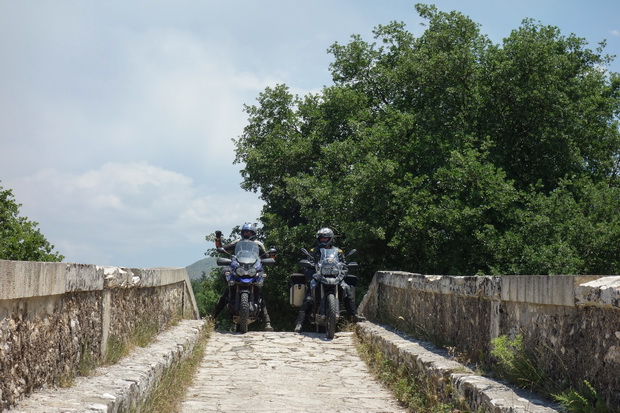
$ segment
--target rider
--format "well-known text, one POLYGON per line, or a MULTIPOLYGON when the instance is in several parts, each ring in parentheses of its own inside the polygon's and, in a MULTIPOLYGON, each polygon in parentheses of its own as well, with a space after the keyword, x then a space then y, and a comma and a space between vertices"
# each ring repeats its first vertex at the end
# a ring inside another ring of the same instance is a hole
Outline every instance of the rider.
MULTIPOLYGON (((325 227, 318 230, 316 236, 316 244, 314 248, 310 249, 310 254, 312 255, 314 262, 319 262, 321 255, 321 249, 328 249, 335 248, 338 252, 339 260, 345 263, 345 257, 343 251, 337 247, 333 245, 334 233, 330 228, 325 227)), ((315 272, 314 267, 305 269, 306 282, 307 286, 304 301, 301 307, 295 322, 295 332, 300 332, 307 315, 312 309, 314 304, 314 300, 309 285, 315 272)), ((358 315, 352 298, 353 294, 352 287, 342 280, 341 284, 344 294, 343 299, 345 308, 352 322, 364 321, 365 317, 358 315)))
MULTIPOLYGON (((236 244, 242 240, 248 240, 254 242, 259 248, 259 253, 261 258, 273 257, 273 252, 267 252, 262 242, 256 239, 257 237, 256 229, 254 225, 248 222, 246 222, 241 229, 241 238, 235 240, 223 246, 221 240, 222 232, 218 230, 214 232, 216 236, 215 241, 216 248, 223 248, 228 254, 233 254, 235 250, 236 244)), ((226 307, 229 297, 232 293, 227 286, 221 296, 212 312, 213 319, 216 319, 224 308, 226 307)), ((263 316, 266 331, 274 331, 270 323, 270 319, 265 302, 264 297, 263 298, 263 316)), ((261 291, 262 286, 257 285, 257 296, 262 297, 261 291)), ((222 274, 226 279, 225 272, 230 271, 230 267, 226 267, 222 269, 222 274)))

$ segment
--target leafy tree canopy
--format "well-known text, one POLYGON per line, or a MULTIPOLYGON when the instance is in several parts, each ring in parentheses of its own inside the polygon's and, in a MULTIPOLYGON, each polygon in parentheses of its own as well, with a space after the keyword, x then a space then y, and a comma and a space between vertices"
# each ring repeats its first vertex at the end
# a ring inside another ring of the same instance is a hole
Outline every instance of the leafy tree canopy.
POLYGON ((402 23, 394 22, 374 29, 375 42, 367 42, 355 34, 347 45, 335 43, 328 51, 335 57, 330 67, 334 84, 313 95, 293 96, 286 85, 271 86, 258 96, 257 104, 245 106, 249 122, 236 141, 236 162, 242 163, 243 188, 258 192, 265 204, 261 217, 268 243, 280 248, 280 278, 293 271, 300 247, 311 244, 317 228, 330 226, 340 235, 339 244, 346 249, 357 248, 362 279, 367 282, 376 270, 402 270, 432 274, 619 274, 620 270, 620 193, 618 172, 620 149, 620 76, 605 69, 613 57, 602 55, 604 43, 595 50, 589 49, 585 40, 574 35, 564 36, 558 29, 527 19, 500 44, 493 44, 472 20, 457 12, 441 12, 433 6, 418 4, 415 9, 428 24, 420 38, 407 31, 402 23))
POLYGON ((34 261, 43 261, 60 262, 65 258, 57 252, 53 252, 54 246, 49 243, 38 228, 38 223, 29 220, 25 217, 19 217, 19 209, 22 205, 16 203, 11 190, 5 190, 0 185, 0 259, 9 260, 34 261))

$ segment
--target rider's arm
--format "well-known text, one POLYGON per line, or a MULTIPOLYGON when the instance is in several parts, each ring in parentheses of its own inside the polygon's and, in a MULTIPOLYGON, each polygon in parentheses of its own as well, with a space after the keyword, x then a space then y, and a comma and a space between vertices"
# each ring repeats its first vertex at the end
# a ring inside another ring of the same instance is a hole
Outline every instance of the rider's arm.
POLYGON ((311 254, 315 263, 319 261, 321 255, 320 248, 311 248, 310 251, 311 254))
POLYGON ((239 239, 234 241, 233 241, 230 243, 223 246, 221 247, 229 254, 233 254, 235 250, 236 245, 239 241, 239 239))
POLYGON ((215 244, 216 248, 220 248, 222 247, 221 238, 222 232, 218 230, 216 230, 215 233, 215 244))
POLYGON ((221 238, 222 232, 218 230, 214 232, 216 237, 215 240, 215 244, 216 248, 223 248, 226 252, 230 254, 234 253, 235 247, 237 241, 234 241, 228 244, 224 245, 222 245, 221 238))
POLYGON ((258 245, 259 249, 259 253, 261 258, 267 258, 268 256, 268 255, 263 243, 259 241, 255 240, 254 242, 258 245))

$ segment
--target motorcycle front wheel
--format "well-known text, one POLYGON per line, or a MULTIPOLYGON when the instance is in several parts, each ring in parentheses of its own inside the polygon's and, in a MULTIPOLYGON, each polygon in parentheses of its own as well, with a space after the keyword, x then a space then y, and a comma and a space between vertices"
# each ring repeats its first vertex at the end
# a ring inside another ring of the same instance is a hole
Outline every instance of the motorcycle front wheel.
POLYGON ((326 328, 325 326, 326 333, 326 337, 330 339, 335 336, 337 316, 337 303, 336 298, 334 294, 328 294, 326 298, 326 328))
POLYGON ((244 291, 240 293, 239 321, 238 327, 240 333, 246 333, 248 330, 248 324, 250 307, 249 300, 249 293, 244 291))

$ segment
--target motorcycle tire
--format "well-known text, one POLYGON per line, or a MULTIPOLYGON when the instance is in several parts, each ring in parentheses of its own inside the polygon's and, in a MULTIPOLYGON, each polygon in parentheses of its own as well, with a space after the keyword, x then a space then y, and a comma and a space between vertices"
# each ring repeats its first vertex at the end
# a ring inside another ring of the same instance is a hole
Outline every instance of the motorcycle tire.
POLYGON ((248 331, 249 315, 250 308, 249 299, 249 294, 246 292, 242 292, 240 295, 239 319, 238 330, 241 333, 245 333, 248 331))
POLYGON ((337 303, 336 298, 334 294, 328 294, 326 298, 326 323, 325 330, 327 339, 331 339, 335 336, 337 317, 337 303))

